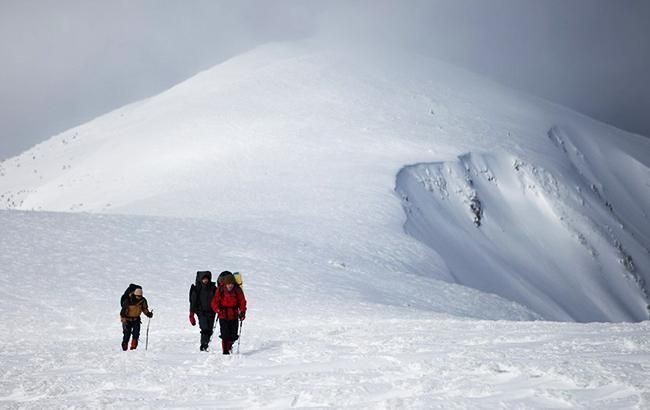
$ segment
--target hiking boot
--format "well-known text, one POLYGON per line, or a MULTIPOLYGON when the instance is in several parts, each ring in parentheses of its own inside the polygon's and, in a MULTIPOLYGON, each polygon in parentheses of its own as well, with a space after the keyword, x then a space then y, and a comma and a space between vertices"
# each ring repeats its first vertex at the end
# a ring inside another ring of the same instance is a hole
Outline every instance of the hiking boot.
POLYGON ((130 350, 134 350, 137 349, 138 343, 138 339, 132 339, 131 342, 130 350))
POLYGON ((123 342, 121 345, 123 351, 127 351, 128 347, 128 342, 123 342))
POLYGON ((207 351, 208 349, 208 345, 201 345, 200 347, 200 351, 207 351))

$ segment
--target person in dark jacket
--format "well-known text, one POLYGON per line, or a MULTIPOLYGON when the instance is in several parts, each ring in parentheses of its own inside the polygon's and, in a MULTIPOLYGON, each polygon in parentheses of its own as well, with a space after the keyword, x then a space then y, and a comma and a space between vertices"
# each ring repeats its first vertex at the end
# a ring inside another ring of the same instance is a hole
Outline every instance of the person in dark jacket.
POLYGON ((120 314, 123 330, 122 350, 127 351, 129 339, 131 338, 130 350, 134 350, 137 348, 141 325, 140 315, 143 313, 149 318, 153 317, 153 310, 149 310, 147 301, 143 296, 142 289, 140 286, 131 284, 122 298, 122 309, 120 314))
POLYGON ((242 289, 237 284, 234 276, 225 270, 223 278, 223 284, 220 285, 215 293, 211 303, 213 311, 218 314, 220 327, 220 337, 222 340, 222 346, 223 354, 230 354, 232 348, 233 342, 238 339, 239 321, 243 321, 246 316, 247 302, 242 289))
POLYGON ((214 296, 216 289, 215 283, 211 281, 212 275, 210 271, 198 271, 196 277, 195 284, 191 285, 189 293, 189 300, 190 304, 189 319, 192 326, 196 325, 195 314, 198 318, 199 326, 201 331, 200 351, 207 351, 213 332, 215 320, 215 313, 211 307, 211 302, 214 296))

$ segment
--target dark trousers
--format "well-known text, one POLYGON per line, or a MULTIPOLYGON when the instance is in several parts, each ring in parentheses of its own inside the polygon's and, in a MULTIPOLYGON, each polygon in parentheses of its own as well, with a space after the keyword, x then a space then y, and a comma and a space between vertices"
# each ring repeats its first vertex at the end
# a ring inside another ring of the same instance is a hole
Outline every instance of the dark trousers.
POLYGON ((212 312, 198 312, 197 314, 200 330, 201 328, 201 347, 207 347, 213 334, 216 313, 212 312))
POLYGON ((135 340, 139 339, 140 331, 141 327, 141 323, 139 319, 135 320, 128 321, 122 324, 123 330, 123 343, 125 344, 129 342, 129 338, 132 336, 135 340))
POLYGON ((238 339, 238 332, 239 322, 237 319, 233 320, 219 319, 220 329, 221 332, 220 337, 222 340, 222 348, 224 354, 229 354, 232 348, 233 342, 238 339))
POLYGON ((221 335, 220 333, 220 338, 231 342, 238 340, 238 334, 239 322, 237 319, 233 320, 219 319, 220 329, 221 335))

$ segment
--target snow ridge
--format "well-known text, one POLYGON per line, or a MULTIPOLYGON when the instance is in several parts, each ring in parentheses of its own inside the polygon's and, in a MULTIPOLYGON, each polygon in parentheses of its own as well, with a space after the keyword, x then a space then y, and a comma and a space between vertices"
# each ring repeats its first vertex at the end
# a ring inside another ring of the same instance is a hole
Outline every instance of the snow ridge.
POLYGON ((641 320, 645 317, 649 270, 650 144, 646 141, 445 64, 405 53, 375 56, 348 50, 321 49, 308 42, 300 44, 275 44, 261 47, 206 71, 157 96, 117 110, 57 136, 0 165, 0 209, 102 213, 199 218, 285 236, 347 257, 335 259, 350 269, 358 269, 351 261, 368 260, 383 275, 402 273, 463 284, 522 303, 543 318, 559 320, 641 320), (396 173, 407 164, 421 164, 403 169, 397 177, 397 188, 409 213, 405 234, 403 206, 394 194, 396 173))
MULTIPOLYGON (((548 137, 565 155, 543 164, 530 162, 507 153, 470 153, 459 156, 457 161, 416 164, 403 168, 397 176, 396 187, 407 215, 405 230, 441 254, 457 282, 519 302, 548 319, 557 320, 599 321, 642 320, 647 319, 648 281, 650 274, 642 268, 650 265, 646 230, 627 221, 628 213, 617 212, 618 202, 608 199, 607 193, 616 190, 611 175, 618 170, 594 171, 594 159, 587 153, 582 152, 564 129, 554 126, 548 132, 548 137), (605 295, 611 291, 612 296, 607 303, 601 303, 596 295, 605 295)), ((637 197, 636 190, 621 192, 630 200, 637 197)), ((649 169, 637 163, 643 173, 649 169)))

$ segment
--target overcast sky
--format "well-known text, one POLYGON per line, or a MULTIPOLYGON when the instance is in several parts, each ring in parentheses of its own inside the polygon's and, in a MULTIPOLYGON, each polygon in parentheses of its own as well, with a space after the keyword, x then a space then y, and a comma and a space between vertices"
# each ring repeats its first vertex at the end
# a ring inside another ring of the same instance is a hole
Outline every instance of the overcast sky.
POLYGON ((389 44, 440 57, 489 76, 501 82, 560 103, 627 130, 650 137, 650 0, 331 0, 223 1, 201 0, 57 0, 1 0, 0 5, 0 159, 12 156, 51 136, 125 104, 155 94, 219 62, 262 43, 320 36, 334 43, 359 41, 379 48, 389 44))

